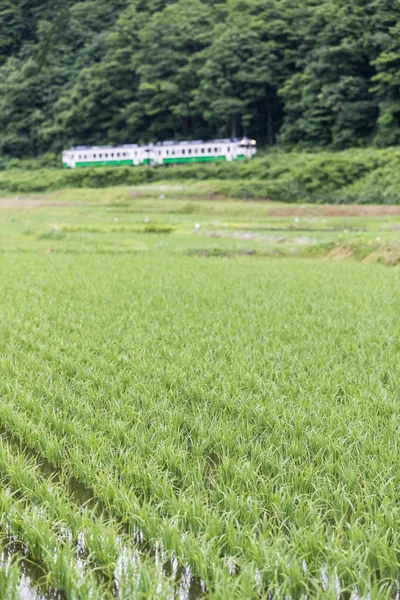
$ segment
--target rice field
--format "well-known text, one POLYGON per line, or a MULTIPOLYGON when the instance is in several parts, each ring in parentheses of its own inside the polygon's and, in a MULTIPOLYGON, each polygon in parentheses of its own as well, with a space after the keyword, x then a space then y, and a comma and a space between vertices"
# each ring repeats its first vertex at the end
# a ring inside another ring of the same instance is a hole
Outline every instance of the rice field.
POLYGON ((400 352, 400 281, 398 270, 363 258, 379 251, 374 245, 379 236, 386 251, 395 252, 400 215, 335 215, 313 214, 287 215, 281 205, 212 200, 151 187, 138 197, 120 190, 63 192, 53 197, 9 199, 0 203, 0 597, 7 600, 126 599, 389 599, 399 598, 400 516, 399 400, 400 352), (335 247, 356 249, 342 261, 320 258, 322 249, 335 247), (358 247, 371 249, 364 256, 358 247))

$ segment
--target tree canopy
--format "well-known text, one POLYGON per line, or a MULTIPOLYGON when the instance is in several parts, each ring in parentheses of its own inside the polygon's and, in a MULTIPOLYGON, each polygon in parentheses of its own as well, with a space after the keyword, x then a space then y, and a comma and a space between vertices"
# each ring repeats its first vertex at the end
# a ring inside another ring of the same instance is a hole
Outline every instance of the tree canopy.
POLYGON ((397 144, 400 140, 400 0, 222 0, 29 0, 0 0, 0 154, 17 157, 38 155, 74 144, 145 142, 157 140, 247 135, 254 137, 262 144, 310 148, 397 144))

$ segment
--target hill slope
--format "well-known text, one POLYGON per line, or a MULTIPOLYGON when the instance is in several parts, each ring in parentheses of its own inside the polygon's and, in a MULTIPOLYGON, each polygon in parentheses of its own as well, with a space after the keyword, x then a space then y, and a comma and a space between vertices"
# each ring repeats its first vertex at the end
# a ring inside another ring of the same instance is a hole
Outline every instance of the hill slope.
POLYGON ((360 0, 305 0, 301 3, 294 0, 114 0, 3 0, 0 4, 0 156, 36 156, 48 151, 59 151, 63 146, 81 143, 114 143, 174 138, 203 138, 247 133, 263 143, 296 146, 341 148, 376 143, 382 145, 398 143, 400 136, 398 81, 400 66, 400 3, 389 0, 376 0, 366 3, 360 0))

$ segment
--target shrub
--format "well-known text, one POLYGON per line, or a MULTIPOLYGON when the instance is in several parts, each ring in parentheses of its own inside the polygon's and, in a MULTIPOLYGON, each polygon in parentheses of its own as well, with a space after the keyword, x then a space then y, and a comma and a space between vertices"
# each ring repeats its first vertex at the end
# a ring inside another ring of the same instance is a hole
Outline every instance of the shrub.
POLYGON ((348 150, 341 152, 323 152, 316 154, 295 152, 291 153, 272 152, 258 156, 253 160, 230 163, 179 165, 171 167, 146 167, 96 168, 65 170, 58 168, 49 168, 55 159, 51 154, 35 161, 8 161, 6 170, 0 171, 0 191, 10 193, 41 192, 65 188, 101 188, 125 185, 140 185, 163 180, 174 181, 213 180, 213 192, 229 197, 244 199, 257 199, 266 198, 288 202, 373 203, 400 204, 399 180, 400 150, 396 148, 383 149, 348 150))

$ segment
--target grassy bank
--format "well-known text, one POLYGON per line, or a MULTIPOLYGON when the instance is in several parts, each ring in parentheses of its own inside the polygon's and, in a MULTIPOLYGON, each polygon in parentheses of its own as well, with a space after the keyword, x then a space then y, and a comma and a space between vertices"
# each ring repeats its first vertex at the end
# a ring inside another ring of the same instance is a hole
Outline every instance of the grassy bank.
POLYGON ((318 154, 273 152, 256 157, 253 161, 231 164, 190 165, 161 168, 138 167, 134 168, 102 168, 65 171, 57 168, 35 168, 35 163, 13 163, 14 167, 0 171, 0 192, 17 194, 27 192, 42 192, 66 188, 101 188, 114 186, 139 185, 161 181, 198 181, 207 180, 211 182, 210 193, 241 199, 262 199, 266 198, 288 202, 384 204, 400 204, 400 149, 394 148, 382 150, 371 149, 363 150, 350 150, 336 153, 324 152, 318 154))

